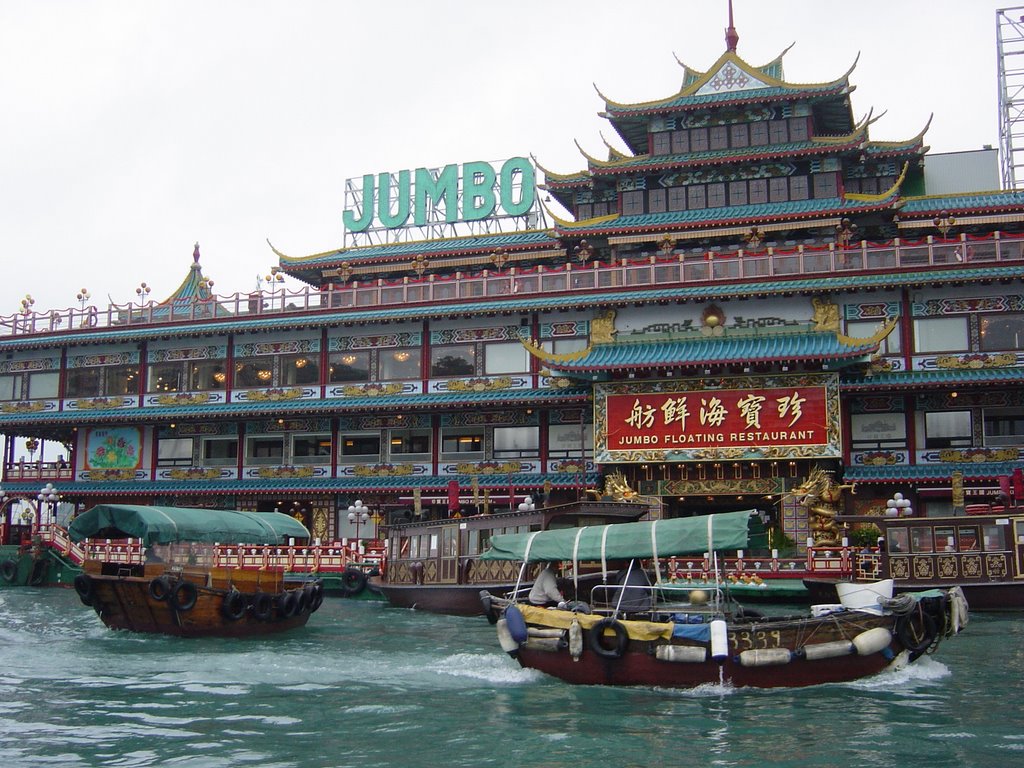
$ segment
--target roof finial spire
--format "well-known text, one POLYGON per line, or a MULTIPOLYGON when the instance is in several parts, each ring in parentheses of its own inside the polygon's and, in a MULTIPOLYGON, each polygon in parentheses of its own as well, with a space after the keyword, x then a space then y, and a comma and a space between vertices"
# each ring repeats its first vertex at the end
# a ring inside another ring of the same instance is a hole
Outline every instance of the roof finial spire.
POLYGON ((193 258, 195 263, 198 264, 200 257, 199 243, 197 241, 194 246, 193 258))
POLYGON ((733 11, 732 0, 728 0, 729 21, 729 25, 726 31, 726 37, 727 51, 735 53, 738 44, 739 36, 734 26, 733 19, 733 11))

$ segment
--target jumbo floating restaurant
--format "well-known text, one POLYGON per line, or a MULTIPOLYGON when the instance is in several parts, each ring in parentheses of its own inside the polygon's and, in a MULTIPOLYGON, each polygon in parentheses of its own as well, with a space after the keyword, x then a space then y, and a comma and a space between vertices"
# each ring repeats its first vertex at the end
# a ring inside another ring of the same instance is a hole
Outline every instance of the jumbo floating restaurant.
POLYGON ((703 71, 682 65, 679 91, 637 104, 600 96, 615 140, 568 171, 549 169, 528 157, 362 176, 347 182, 344 247, 305 257, 282 255, 261 292, 224 298, 213 294, 196 247, 180 288, 163 301, 40 312, 29 306, 0 322, 0 430, 5 435, 3 494, 7 538, 44 516, 56 498, 81 510, 105 502, 286 511, 300 518, 320 540, 374 536, 379 522, 510 509, 528 495, 549 504, 575 499, 617 472, 639 493, 660 498, 665 517, 753 506, 800 546, 815 531, 790 491, 816 471, 859 488, 843 502, 846 513, 877 514, 900 491, 919 515, 947 513, 992 490, 1019 465, 1024 431, 1021 336, 1024 331, 1024 195, 968 183, 979 164, 995 166, 994 150, 963 153, 955 192, 926 145, 927 118, 919 135, 883 141, 872 138, 873 118, 854 118, 850 70, 811 85, 787 81, 782 56, 757 66, 741 58, 731 23, 723 55, 703 71), (282 275, 308 286, 300 292, 283 290, 282 275), (357 498, 372 517, 346 514, 357 498), (556 216, 550 198, 570 213, 556 216))

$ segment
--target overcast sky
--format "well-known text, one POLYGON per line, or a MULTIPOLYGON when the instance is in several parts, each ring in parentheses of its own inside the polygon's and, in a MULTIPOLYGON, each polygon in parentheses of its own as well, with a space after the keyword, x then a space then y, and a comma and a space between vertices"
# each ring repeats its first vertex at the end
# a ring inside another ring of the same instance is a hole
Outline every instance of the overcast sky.
MULTIPOLYGON (((5 279, 0 284, 0 315, 13 315, 29 293, 38 311, 76 306, 75 294, 86 287, 99 305, 132 300, 143 281, 160 300, 176 289, 189 269, 194 241, 200 241, 204 273, 215 280, 215 293, 248 292, 277 260, 266 241, 288 256, 308 256, 342 246, 343 180, 373 173, 534 154, 542 166, 564 173, 586 166, 574 144, 603 157, 602 134, 614 143, 595 85, 612 101, 656 100, 678 91, 682 71, 674 58, 703 71, 725 50, 726 0, 310 1, 177 0, 173 2, 76 0, 0 0, 0 235, 5 279)), ((765 64, 795 42, 785 59, 786 79, 803 84, 836 79, 861 55, 852 77, 854 116, 886 113, 870 130, 875 141, 914 137, 935 114, 926 138, 934 153, 999 145, 996 10, 1014 4, 984 0, 734 0, 740 55, 752 65, 765 64)))

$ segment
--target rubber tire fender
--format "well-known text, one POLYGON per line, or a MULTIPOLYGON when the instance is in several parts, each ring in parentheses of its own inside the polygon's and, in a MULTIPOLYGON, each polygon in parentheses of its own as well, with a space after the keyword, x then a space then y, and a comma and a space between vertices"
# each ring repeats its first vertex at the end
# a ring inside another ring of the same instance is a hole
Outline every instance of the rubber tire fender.
POLYGON ((6 559, 0 566, 0 578, 6 583, 10 584, 14 582, 17 576, 18 570, 18 563, 12 559, 6 559))
POLYGON ((321 606, 323 602, 323 588, 322 583, 318 581, 307 585, 304 589, 307 597, 307 603, 310 613, 317 611, 321 606))
POLYGON ((607 659, 617 659, 622 657, 628 646, 629 640, 627 631, 623 624, 614 618, 607 617, 598 621, 591 627, 587 637, 589 648, 597 655, 607 659), (615 636, 615 644, 610 647, 604 646, 603 638, 605 629, 612 629, 615 636))
POLYGON ((346 595, 353 596, 360 594, 366 586, 367 580, 366 574, 360 569, 350 566, 342 573, 341 582, 346 595))
POLYGON ((282 618, 291 618, 297 613, 298 601, 296 594, 292 591, 287 591, 278 596, 277 603, 278 612, 282 618))
POLYGON ((160 601, 164 601, 168 599, 173 588, 173 584, 169 576, 165 574, 154 578, 150 581, 149 588, 149 595, 155 600, 160 601))
POLYGON ((918 609, 908 614, 899 617, 895 626, 897 636, 902 645, 909 651, 912 660, 917 658, 927 650, 933 643, 938 633, 938 628, 935 618, 930 612, 918 609))
POLYGON ((231 621, 236 621, 240 619, 244 616, 247 606, 246 600, 242 593, 235 589, 231 589, 224 596, 221 608, 222 615, 227 619, 231 621))
POLYGON ((74 587, 82 603, 87 606, 92 606, 94 602, 95 592, 95 584, 92 578, 88 574, 80 573, 74 578, 74 587))
POLYGON ((270 619, 273 611, 274 603, 271 595, 265 592, 258 592, 252 597, 251 604, 254 618, 260 621, 266 621, 270 619))
POLYGON ((33 562, 31 571, 28 582, 29 586, 39 586, 44 585, 48 569, 48 565, 47 560, 40 558, 33 562))
POLYGON ((178 582, 170 593, 169 600, 170 605, 177 611, 187 611, 192 609, 195 605, 198 598, 198 590, 195 584, 189 581, 182 580, 178 582))

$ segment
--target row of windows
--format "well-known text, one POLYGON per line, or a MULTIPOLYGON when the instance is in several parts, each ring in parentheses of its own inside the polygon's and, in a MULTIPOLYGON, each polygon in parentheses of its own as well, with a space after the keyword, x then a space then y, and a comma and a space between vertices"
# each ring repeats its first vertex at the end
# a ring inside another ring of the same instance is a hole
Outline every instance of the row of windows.
MULTIPOLYGON (((684 211, 814 199, 833 198, 838 195, 838 174, 831 172, 824 173, 698 184, 643 190, 632 190, 621 193, 622 215, 634 215, 684 211)), ((582 220, 615 213, 615 202, 579 204, 576 216, 582 220)))
POLYGON ((810 119, 805 116, 785 119, 779 119, 656 132, 650 134, 650 154, 655 155, 677 155, 738 148, 756 147, 806 141, 810 140, 810 119))
MULTIPOLYGON (((340 383, 420 379, 422 375, 422 351, 418 346, 401 349, 364 350, 334 353, 329 356, 327 370, 322 377, 319 355, 288 355, 268 356, 236 363, 234 369, 234 388, 249 388, 312 385, 340 383)), ((429 377, 481 376, 530 372, 530 355, 520 342, 494 342, 496 343, 435 346, 429 352, 429 377)), ((146 373, 146 393, 158 393, 223 390, 228 387, 227 360, 161 362, 148 365, 146 373)), ((138 365, 111 365, 68 369, 64 397, 75 398, 138 395, 140 371, 138 365)), ((0 400, 50 399, 59 397, 59 372, 0 375, 0 400), (21 395, 23 385, 28 395, 21 395)), ((549 351, 563 352, 578 351, 586 346, 585 338, 544 344, 549 351)))
POLYGON ((995 525, 924 526, 888 527, 886 543, 888 552, 893 554, 916 553, 953 552, 1003 551, 1007 549, 1003 526, 995 525))
MULTIPOLYGON (((969 410, 952 410, 940 411, 932 410, 916 414, 917 420, 918 444, 929 450, 939 450, 949 448, 969 448, 974 446, 974 427, 975 413, 969 410)), ((906 426, 901 414, 888 418, 873 414, 853 414, 851 418, 852 437, 851 445, 854 450, 889 449, 905 448, 907 444, 906 426)), ((985 447, 1014 446, 1024 446, 1024 408, 985 408, 980 417, 985 447)))
MULTIPOLYGON (((914 354, 976 351, 983 352, 1018 351, 1024 343, 1024 313, 998 313, 977 316, 978 339, 975 351, 971 346, 971 317, 967 316, 923 318, 913 320, 913 331, 915 343, 914 354)), ((868 338, 876 333, 880 324, 877 320, 848 321, 846 335, 856 338, 868 338)), ((882 354, 899 354, 901 350, 901 330, 898 326, 882 341, 882 354)))
MULTIPOLYGON (((240 446, 244 449, 244 464, 331 464, 335 453, 330 433, 308 434, 263 434, 246 437, 242 446, 238 437, 165 437, 158 441, 157 462, 159 466, 219 466, 237 464, 240 446)), ((484 455, 486 435, 484 427, 442 429, 437 437, 442 459, 455 460, 538 458, 540 451, 540 428, 535 426, 490 427, 493 448, 489 457, 484 455)), ((395 430, 339 433, 336 461, 340 463, 373 463, 392 460, 398 461, 429 460, 434 438, 431 430, 395 430)), ((576 425, 552 425, 548 427, 549 447, 548 458, 579 458, 592 440, 592 427, 576 425)))

